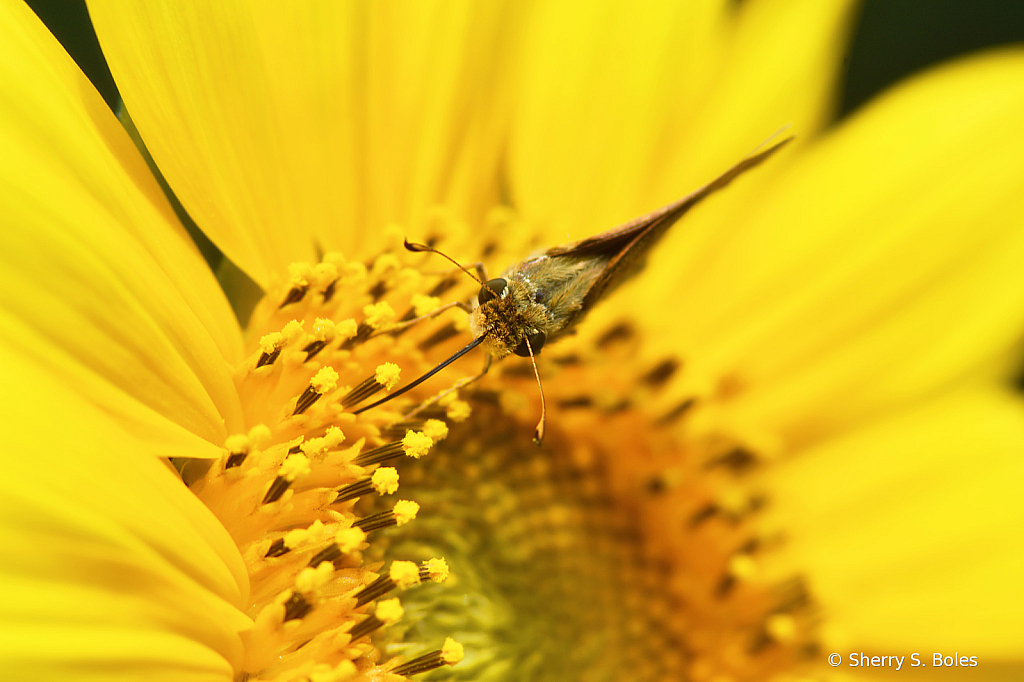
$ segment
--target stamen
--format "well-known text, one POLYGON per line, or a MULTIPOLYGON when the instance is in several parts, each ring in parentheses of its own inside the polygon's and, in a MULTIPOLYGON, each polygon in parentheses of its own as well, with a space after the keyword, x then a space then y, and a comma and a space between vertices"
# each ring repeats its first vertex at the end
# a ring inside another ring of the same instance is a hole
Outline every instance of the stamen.
POLYGON ((679 361, 673 358, 669 358, 664 360, 656 366, 641 378, 641 382, 653 388, 659 388, 669 381, 678 369, 680 365, 679 361))
POLYGON ((453 276, 449 276, 442 279, 428 292, 428 296, 435 297, 440 297, 457 284, 457 278, 453 276))
POLYGON ((392 467, 379 467, 372 475, 370 481, 373 488, 378 494, 385 494, 389 495, 395 493, 399 486, 399 475, 396 469, 392 467))
POLYGON ((396 586, 393 580, 388 576, 380 576, 372 583, 361 590, 355 595, 356 601, 356 607, 362 606, 393 590, 396 586))
POLYGON ((402 561, 393 562, 388 576, 382 576, 356 594, 356 607, 361 606, 386 594, 397 587, 404 589, 417 585, 428 579, 436 583, 443 583, 447 578, 449 573, 447 565, 444 560, 435 558, 424 562, 422 566, 418 567, 412 562, 402 561))
POLYGON ((352 460, 353 464, 365 467, 399 457, 403 454, 417 460, 426 454, 435 442, 447 435, 447 427, 445 426, 444 435, 435 427, 429 426, 433 420, 428 420, 425 424, 425 429, 430 429, 431 435, 424 432, 415 432, 408 429, 402 440, 386 444, 360 454, 352 460))
POLYGON ((336 504, 354 499, 370 494, 373 489, 370 478, 366 478, 338 489, 336 498, 330 504, 336 504))
POLYGON ((355 625, 349 632, 350 641, 354 642, 382 627, 394 624, 405 614, 399 600, 396 598, 379 602, 374 614, 367 617, 355 625))
POLYGON ((341 350, 351 350, 369 339, 375 329, 364 321, 358 324, 355 334, 345 340, 341 346, 341 350))
POLYGON ((342 407, 347 408, 357 404, 368 398, 384 388, 390 390, 398 383, 400 375, 400 369, 395 363, 384 363, 376 368, 374 376, 366 379, 344 396, 341 400, 342 407))
POLYGON ((314 323, 312 332, 313 340, 302 349, 307 355, 305 361, 307 362, 313 358, 333 340, 335 326, 332 320, 322 318, 317 318, 314 323))
POLYGON ((695 398, 687 398, 656 421, 656 425, 662 427, 667 426, 675 422, 691 410, 695 406, 697 402, 695 398))
POLYGON ((279 306, 279 310, 291 304, 302 300, 308 290, 308 286, 296 286, 290 289, 284 301, 279 306))
POLYGON ((229 452, 229 455, 225 462, 224 467, 225 470, 239 466, 244 462, 249 453, 250 445, 249 438, 245 435, 240 434, 229 437, 225 442, 225 446, 229 452))
POLYGON ((614 325, 604 332, 596 341, 596 346, 602 350, 615 343, 626 341, 634 337, 636 333, 632 326, 623 321, 614 325))
POLYGON ((729 469, 738 474, 744 474, 759 462, 755 454, 749 450, 741 446, 737 446, 723 454, 707 461, 704 466, 705 469, 711 469, 721 466, 729 469))
POLYGON ((370 450, 359 455, 353 459, 353 464, 364 467, 383 462, 400 457, 404 454, 403 445, 401 441, 396 441, 370 450))
POLYGON ((353 552, 361 546, 366 539, 366 532, 361 528, 354 526, 337 532, 335 536, 335 541, 316 553, 309 561, 309 567, 316 567, 325 562, 333 562, 345 555, 353 552))
POLYGON ((272 483, 261 504, 269 504, 280 499, 296 479, 308 475, 311 471, 309 458, 301 454, 287 456, 279 471, 278 475, 272 483))
POLYGON ((365 317, 365 323, 374 330, 383 330, 393 323, 397 315, 387 302, 380 302, 365 306, 363 310, 365 317))
POLYGON ((323 394, 332 390, 337 386, 338 374, 332 367, 322 367, 311 380, 310 384, 305 391, 297 400, 293 415, 302 414, 320 398, 323 394))
POLYGON ((358 498, 373 492, 380 494, 393 494, 399 488, 399 476, 396 469, 392 467, 379 467, 372 476, 342 487, 337 492, 337 496, 331 504, 336 504, 358 498))
POLYGON ((283 538, 279 538, 273 542, 264 556, 265 558, 282 556, 288 553, 291 550, 286 546, 283 538))
POLYGON ((337 543, 332 543, 316 554, 309 561, 308 566, 314 568, 325 562, 333 562, 343 556, 341 549, 337 543))
POLYGON ((283 302, 279 305, 278 309, 281 309, 288 305, 302 300, 309 288, 309 281, 313 274, 313 268, 307 263, 294 263, 289 266, 289 271, 291 287, 283 302))
POLYGON ((447 638, 441 650, 435 651, 416 658, 393 669, 391 673, 406 677, 430 671, 445 665, 454 666, 464 658, 464 650, 463 646, 451 638, 447 638))
POLYGON ((284 622, 302 618, 312 610, 313 606, 301 593, 294 592, 285 603, 285 611, 284 622))
POLYGON ((459 332, 454 322, 448 322, 416 346, 420 351, 426 351, 443 342, 458 335, 459 332))
POLYGON ((279 356, 285 342, 285 335, 281 332, 274 332, 261 337, 260 342, 262 353, 256 365, 256 368, 272 364, 279 356))
POLYGON ((756 571, 756 565, 752 557, 747 554, 736 554, 729 559, 726 572, 723 576, 716 588, 716 596, 723 598, 728 595, 739 581, 747 580, 753 576, 756 571))
POLYGON ((694 528, 713 517, 719 510, 715 503, 707 503, 691 516, 690 523, 690 527, 694 528))
POLYGON ((377 513, 357 520, 353 525, 367 533, 390 526, 402 526, 415 518, 419 509, 419 505, 412 501, 402 500, 397 502, 392 510, 377 513))

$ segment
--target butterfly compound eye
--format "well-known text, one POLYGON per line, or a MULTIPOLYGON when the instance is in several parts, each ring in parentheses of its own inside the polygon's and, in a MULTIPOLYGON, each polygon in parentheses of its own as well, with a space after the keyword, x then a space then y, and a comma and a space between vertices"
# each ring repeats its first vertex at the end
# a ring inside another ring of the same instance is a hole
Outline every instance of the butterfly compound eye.
POLYGON ((546 334, 542 331, 527 335, 527 339, 520 343, 513 352, 520 357, 530 357, 530 349, 532 349, 534 355, 538 355, 546 340, 546 334), (529 341, 529 349, 527 346, 527 340, 529 341))
POLYGON ((488 281, 482 286, 478 294, 478 301, 481 305, 497 298, 507 289, 507 281, 503 278, 496 278, 488 281))

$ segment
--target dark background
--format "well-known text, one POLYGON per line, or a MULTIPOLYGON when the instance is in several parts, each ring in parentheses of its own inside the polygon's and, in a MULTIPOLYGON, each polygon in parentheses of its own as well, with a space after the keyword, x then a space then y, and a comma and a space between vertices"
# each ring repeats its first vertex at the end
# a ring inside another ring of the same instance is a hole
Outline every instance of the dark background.
MULTIPOLYGON (((1019 0, 865 0, 848 58, 845 85, 841 98, 840 116, 847 114, 888 85, 931 64, 989 46, 1024 41, 1024 3, 1019 0)), ((117 92, 89 23, 84 0, 26 0, 66 48, 112 106, 117 102, 117 92)))

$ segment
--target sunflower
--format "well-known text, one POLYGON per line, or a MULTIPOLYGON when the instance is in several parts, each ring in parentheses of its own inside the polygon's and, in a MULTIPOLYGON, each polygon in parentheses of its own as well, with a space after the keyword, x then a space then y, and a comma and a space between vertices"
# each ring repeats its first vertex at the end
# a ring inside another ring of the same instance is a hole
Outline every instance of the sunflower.
POLYGON ((1005 49, 946 66, 899 86, 835 128, 825 129, 853 3, 767 0, 629 6, 610 3, 208 3, 89 3, 92 18, 144 152, 26 5, 0 1, 0 268, 4 475, 0 479, 0 651, 11 679, 392 680, 423 674, 482 680, 752 680, 861 675, 942 663, 1013 675, 1024 649, 1020 584, 1024 410, 1008 386, 1024 321, 1024 132, 1024 53, 1005 49), (593 312, 573 337, 546 348, 538 363, 552 413, 543 449, 530 443, 539 403, 530 365, 504 360, 473 384, 476 368, 457 366, 391 402, 358 412, 466 344, 467 316, 449 305, 475 295, 473 282, 438 257, 401 249, 405 236, 496 272, 535 250, 604 230, 689 192, 738 160, 783 124, 798 136, 793 144, 687 215, 650 256, 643 273, 593 312), (147 163, 146 152, 195 223, 226 256, 216 273, 207 266, 147 163), (238 322, 240 272, 258 285, 263 298, 238 322))

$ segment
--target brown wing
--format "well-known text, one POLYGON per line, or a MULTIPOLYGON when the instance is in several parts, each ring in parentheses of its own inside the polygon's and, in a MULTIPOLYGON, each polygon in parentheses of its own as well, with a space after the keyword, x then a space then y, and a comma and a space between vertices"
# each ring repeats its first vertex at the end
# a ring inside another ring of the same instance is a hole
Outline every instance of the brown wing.
POLYGON ((546 255, 553 257, 567 255, 608 255, 610 260, 600 276, 589 290, 583 300, 582 311, 589 310, 605 293, 609 292, 628 277, 637 263, 681 216, 705 198, 730 184, 732 180, 761 163, 794 138, 790 137, 742 160, 711 182, 685 197, 662 208, 606 232, 576 243, 551 249, 546 255))

